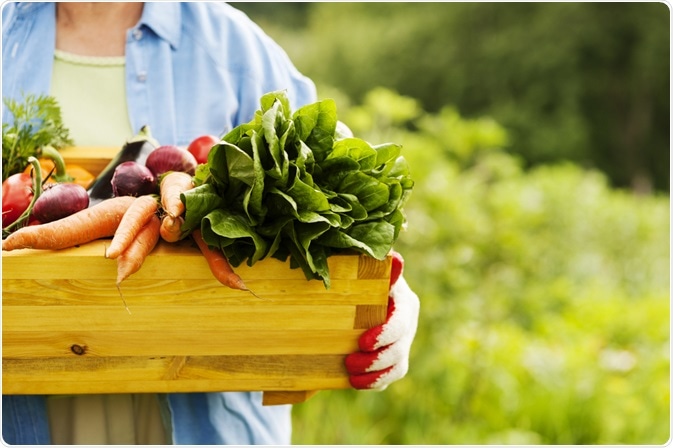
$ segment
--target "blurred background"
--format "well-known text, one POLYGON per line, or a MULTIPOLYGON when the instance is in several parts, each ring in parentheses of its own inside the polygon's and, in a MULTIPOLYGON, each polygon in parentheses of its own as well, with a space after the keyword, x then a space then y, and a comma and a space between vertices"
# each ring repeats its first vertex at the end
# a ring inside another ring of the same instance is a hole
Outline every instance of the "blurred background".
POLYGON ((421 315, 407 376, 382 392, 343 390, 322 392, 294 408, 294 444, 665 444, 670 435, 670 8, 666 3, 281 3, 231 3, 245 12, 284 48, 298 68, 317 83, 319 98, 335 98, 339 116, 358 136, 374 143, 401 143, 416 184, 406 209, 408 228, 395 244, 406 260, 405 277, 421 299, 421 315))

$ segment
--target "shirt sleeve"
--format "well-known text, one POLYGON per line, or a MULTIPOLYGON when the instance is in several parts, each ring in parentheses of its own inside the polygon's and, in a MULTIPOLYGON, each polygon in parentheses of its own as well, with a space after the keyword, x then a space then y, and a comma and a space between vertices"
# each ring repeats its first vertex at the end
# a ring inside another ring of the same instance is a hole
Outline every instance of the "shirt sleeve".
POLYGON ((286 91, 293 110, 317 100, 316 86, 313 81, 297 69, 283 48, 270 37, 243 12, 225 4, 212 5, 222 10, 222 24, 226 31, 222 37, 225 49, 221 56, 226 59, 229 68, 229 72, 239 77, 240 82, 238 87, 239 109, 235 120, 235 125, 247 122, 253 118, 255 112, 260 106, 259 101, 262 95, 271 91, 282 90, 286 91))

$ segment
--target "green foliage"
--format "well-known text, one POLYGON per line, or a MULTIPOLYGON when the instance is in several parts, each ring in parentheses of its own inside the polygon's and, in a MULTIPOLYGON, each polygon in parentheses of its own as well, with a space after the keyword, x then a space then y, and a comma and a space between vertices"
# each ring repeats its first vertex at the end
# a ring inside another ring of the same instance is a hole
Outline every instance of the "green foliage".
POLYGON ((401 210, 412 190, 413 184, 405 158, 400 155, 400 146, 393 143, 372 145, 363 139, 337 134, 338 117, 335 100, 328 98, 291 111, 289 101, 283 90, 262 95, 260 107, 252 121, 233 128, 209 153, 207 165, 199 169, 196 188, 184 193, 182 197, 187 209, 183 231, 199 227, 207 245, 220 248, 234 267, 247 260, 249 266, 268 256, 291 261, 291 267, 301 267, 307 279, 321 279, 326 287, 331 287, 327 259, 331 254, 351 249, 382 260, 389 253, 404 224, 404 215, 401 210))
POLYGON ((506 149, 523 157, 526 166, 567 159, 607 173, 612 185, 668 191, 670 178, 670 9, 662 2, 605 3, 601 2, 535 2, 343 3, 320 2, 288 7, 291 11, 302 11, 301 17, 308 17, 306 27, 296 26, 283 27, 284 19, 274 11, 265 16, 263 8, 236 4, 248 9, 283 46, 302 71, 318 81, 335 85, 359 103, 374 86, 383 86, 417 99, 426 110, 436 112, 451 103, 469 117, 490 115, 507 129, 512 142, 506 149))
POLYGON ((19 100, 5 98, 4 102, 11 115, 3 118, 2 129, 2 177, 3 181, 13 174, 21 172, 29 165, 29 157, 41 157, 43 147, 51 147, 57 149, 73 143, 69 135, 69 131, 62 123, 60 107, 54 97, 44 95, 26 94, 19 100))
POLYGON ((510 138, 501 126, 486 116, 468 120, 448 106, 435 113, 424 112, 417 102, 379 89, 364 96, 366 101, 343 112, 344 121, 362 138, 400 142, 417 185, 405 208, 409 224, 395 245, 406 259, 405 277, 421 299, 421 317, 407 376, 381 392, 347 390, 322 392, 294 408, 294 444, 664 444, 669 437, 670 411, 669 306, 669 197, 662 195, 639 196, 610 187, 606 175, 569 163, 545 164, 528 171, 521 160, 499 149, 510 138))

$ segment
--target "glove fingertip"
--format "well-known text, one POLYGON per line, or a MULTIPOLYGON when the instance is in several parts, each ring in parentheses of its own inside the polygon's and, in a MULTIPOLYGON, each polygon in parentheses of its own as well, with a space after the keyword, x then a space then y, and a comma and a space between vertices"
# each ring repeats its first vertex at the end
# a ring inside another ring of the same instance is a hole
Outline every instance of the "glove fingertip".
POLYGON ((378 339, 383 330, 383 326, 376 326, 364 332, 359 339, 358 343, 360 350, 366 352, 370 352, 376 350, 377 348, 378 339))
POLYGON ((369 353, 355 352, 357 353, 352 353, 346 356, 344 360, 344 364, 348 373, 352 375, 361 374, 368 372, 367 371, 372 365, 376 358, 375 354, 369 353))
POLYGON ((392 367, 378 371, 371 372, 359 375, 349 375, 349 381, 352 387, 356 389, 372 389, 377 388, 377 383, 380 379, 382 377, 392 370, 392 367))

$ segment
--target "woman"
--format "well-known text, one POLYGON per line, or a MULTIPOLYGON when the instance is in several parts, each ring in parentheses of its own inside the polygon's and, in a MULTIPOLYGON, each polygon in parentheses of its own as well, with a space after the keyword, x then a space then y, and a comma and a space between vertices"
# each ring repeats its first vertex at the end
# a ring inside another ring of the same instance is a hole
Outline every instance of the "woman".
MULTIPOLYGON (((48 94, 58 99, 66 126, 77 146, 118 146, 146 124, 160 144, 187 145, 194 137, 205 134, 222 135, 233 127, 251 120, 264 92, 286 89, 293 109, 317 100, 314 83, 296 70, 283 50, 242 13, 223 3, 10 3, 3 6, 3 97, 19 99, 23 93, 48 94)), ((261 406, 261 393, 224 393, 99 395, 65 397, 3 396, 3 439, 14 444, 169 444, 289 444, 291 440, 291 406, 261 406)), ((406 374, 409 350, 418 318, 418 299, 401 278, 390 295, 399 302, 396 318, 377 330, 369 346, 371 353, 355 353, 348 367, 353 373, 354 387, 382 389, 406 374)), ((8 111, 3 105, 3 121, 7 121, 8 111)))

